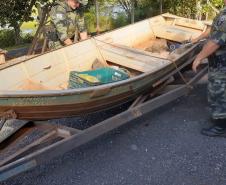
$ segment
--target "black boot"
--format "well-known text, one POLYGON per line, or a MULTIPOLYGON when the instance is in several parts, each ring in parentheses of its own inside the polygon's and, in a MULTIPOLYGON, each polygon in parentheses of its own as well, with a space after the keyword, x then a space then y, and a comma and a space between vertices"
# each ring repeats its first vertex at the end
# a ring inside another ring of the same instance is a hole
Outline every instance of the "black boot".
POLYGON ((211 128, 206 128, 202 129, 201 134, 206 135, 204 136, 215 137, 226 137, 226 120, 216 120, 214 126, 210 127, 211 128))

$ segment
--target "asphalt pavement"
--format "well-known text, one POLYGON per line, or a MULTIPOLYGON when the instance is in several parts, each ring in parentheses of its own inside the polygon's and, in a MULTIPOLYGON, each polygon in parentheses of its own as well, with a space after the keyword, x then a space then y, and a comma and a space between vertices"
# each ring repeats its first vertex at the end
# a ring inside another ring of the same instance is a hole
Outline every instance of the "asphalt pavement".
MULTIPOLYGON (((22 174, 3 183, 5 185, 69 185, 73 184, 80 185, 226 185, 226 138, 212 138, 206 137, 200 134, 200 130, 204 127, 208 127, 211 123, 209 116, 209 110, 206 98, 206 83, 196 87, 191 94, 173 102, 145 116, 103 136, 64 155, 53 160, 29 172, 22 174)), ((70 126, 75 125, 90 125, 97 120, 101 120, 107 113, 92 116, 72 119, 65 119, 58 121, 70 126)))

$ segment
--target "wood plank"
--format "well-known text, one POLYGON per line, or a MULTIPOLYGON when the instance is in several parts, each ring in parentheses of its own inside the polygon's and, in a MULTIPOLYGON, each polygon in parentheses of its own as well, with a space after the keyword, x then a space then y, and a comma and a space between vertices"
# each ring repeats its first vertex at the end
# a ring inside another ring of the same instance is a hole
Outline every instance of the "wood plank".
POLYGON ((6 63, 5 58, 5 54, 6 56, 7 51, 0 49, 0 65, 1 65, 6 63))
POLYGON ((25 81, 15 88, 17 90, 41 90, 39 91, 44 90, 50 90, 50 88, 46 86, 43 85, 43 84, 35 82, 36 81, 29 80, 27 80, 25 81))
POLYGON ((167 60, 163 60, 159 59, 159 61, 157 61, 153 60, 153 57, 149 56, 134 54, 136 53, 130 53, 128 51, 125 55, 125 53, 119 53, 120 50, 113 51, 108 48, 107 49, 103 49, 101 50, 106 59, 107 60, 113 63, 132 69, 142 72, 153 72, 170 64, 171 62, 167 60))
POLYGON ((17 84, 26 80, 27 80, 27 76, 21 67, 17 65, 13 65, 15 66, 12 66, 3 70, 0 70, 0 79, 1 81, 0 90, 8 90, 13 88, 17 84))
POLYGON ((127 57, 122 56, 114 54, 114 53, 107 51, 103 51, 103 55, 105 56, 106 60, 107 60, 115 64, 117 64, 121 66, 122 66, 138 71, 143 72, 147 72, 155 70, 155 67, 153 67, 149 65, 139 61, 136 61, 127 57))
POLYGON ((182 42, 186 40, 188 40, 193 37, 195 33, 188 30, 185 30, 178 27, 167 25, 161 25, 153 27, 153 30, 156 37, 163 38, 169 40, 175 41, 178 42, 182 42))
MULTIPOLYGON (((155 20, 148 19, 139 22, 135 24, 129 25, 125 27, 115 30, 112 32, 108 32, 93 38, 95 39, 110 43, 116 43, 125 45, 131 47, 147 40, 148 39, 152 39, 154 38, 154 34, 153 33, 150 25, 150 21, 154 21, 155 20)), ((151 19, 156 19, 156 20, 158 23, 160 18, 164 23, 164 19, 161 17, 155 17, 151 19)))
POLYGON ((175 20, 174 24, 179 26, 191 28, 203 31, 204 30, 206 25, 202 22, 200 21, 190 19, 180 18, 175 20))
POLYGON ((139 61, 152 66, 160 66, 163 64, 168 64, 169 62, 169 60, 165 58, 161 57, 161 55, 155 54, 146 51, 140 50, 142 49, 132 48, 127 46, 116 44, 106 44, 99 46, 102 52, 104 50, 110 52, 120 55, 136 60, 134 61, 139 61))
POLYGON ((165 13, 165 14, 160 15, 165 18, 173 18, 171 19, 181 18, 177 16, 169 13, 165 13))
POLYGON ((163 55, 159 53, 155 53, 144 50, 149 47, 151 42, 155 40, 151 40, 141 45, 136 46, 133 48, 126 46, 115 44, 115 46, 125 50, 133 52, 132 53, 132 54, 145 56, 149 56, 152 57, 152 60, 159 63, 159 61, 168 61, 168 56, 170 53, 166 51, 164 52, 167 54, 163 55))
POLYGON ((5 54, 0 53, 0 65, 7 63, 5 61, 5 54))
POLYGON ((145 52, 132 48, 120 46, 120 47, 108 45, 106 46, 101 48, 101 51, 106 59, 107 60, 113 63, 136 70, 142 72, 149 72, 153 71, 153 72, 171 63, 169 60, 154 57, 150 55, 145 52))

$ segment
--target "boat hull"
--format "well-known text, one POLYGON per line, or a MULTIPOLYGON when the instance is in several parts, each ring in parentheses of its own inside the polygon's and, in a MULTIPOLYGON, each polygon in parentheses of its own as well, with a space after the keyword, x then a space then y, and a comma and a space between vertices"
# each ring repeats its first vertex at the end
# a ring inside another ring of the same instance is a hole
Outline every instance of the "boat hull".
POLYGON ((45 120, 82 115, 107 109, 134 99, 140 95, 144 93, 149 92, 153 89, 153 85, 157 83, 160 79, 164 77, 171 72, 176 70, 175 65, 176 64, 178 68, 188 60, 195 56, 200 50, 200 46, 194 47, 182 57, 175 61, 175 64, 171 64, 154 73, 146 73, 140 76, 128 80, 96 87, 94 88, 86 89, 83 91, 71 90, 59 92, 44 92, 39 94, 25 93, 7 95, 0 95, 0 114, 11 110, 15 112, 17 116, 17 119, 32 120, 45 120))
POLYGON ((151 52, 157 49, 152 40, 158 40, 172 41, 178 43, 201 34, 207 28, 204 23, 175 16, 165 14, 153 18, 147 19, 138 23, 121 28, 54 51, 46 53, 24 61, 15 61, 0 66, 0 117, 4 117, 9 112, 13 112, 17 119, 32 120, 46 120, 65 117, 69 117, 86 114, 107 109, 134 99, 140 95, 152 91, 159 80, 164 78, 172 72, 178 72, 177 68, 190 61, 201 50, 201 46, 197 44, 189 48, 185 48, 182 52, 170 54, 165 57, 160 54, 151 52), (68 78, 71 71, 83 71, 92 70, 95 63, 110 67, 122 67, 128 69, 132 74, 130 79, 104 85, 78 89, 68 89, 68 78), (152 47, 148 46, 152 41, 152 47))

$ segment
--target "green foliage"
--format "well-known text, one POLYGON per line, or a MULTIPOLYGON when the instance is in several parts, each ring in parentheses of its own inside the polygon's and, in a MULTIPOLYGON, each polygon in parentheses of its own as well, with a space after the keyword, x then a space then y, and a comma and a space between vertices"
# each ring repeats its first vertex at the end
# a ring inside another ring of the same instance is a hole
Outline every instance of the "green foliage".
MULTIPOLYGON (((109 9, 109 3, 107 4, 105 4, 103 0, 99 5, 99 22, 100 30, 98 31, 102 32, 113 29, 114 28, 112 22, 112 17, 111 19, 112 11, 110 7, 109 9)), ((90 6, 89 9, 86 10, 85 17, 86 23, 88 28, 88 32, 91 33, 95 33, 97 31, 96 28, 96 14, 94 5, 92 6, 90 6)))
POLYGON ((85 13, 85 19, 88 31, 89 32, 95 32, 95 28, 96 30, 95 25, 95 21, 96 23, 95 18, 95 14, 92 12, 89 12, 85 13))
POLYGON ((112 24, 113 28, 117 28, 128 25, 129 23, 128 17, 124 14, 126 13, 119 13, 116 18, 112 18, 112 24))
MULTIPOLYGON (((86 23, 88 30, 89 33, 93 33, 96 32, 96 23, 95 12, 90 10, 89 12, 85 13, 85 17, 86 23)), ((112 29, 112 25, 111 18, 108 16, 100 16, 100 31, 102 32, 107 30, 111 30, 112 29)))
POLYGON ((221 0, 212 0, 211 2, 216 8, 220 8, 219 9, 224 7, 224 2, 221 0))
POLYGON ((22 42, 23 44, 30 43, 31 43, 34 37, 32 34, 27 34, 22 37, 22 42))
MULTIPOLYGON (((4 48, 14 46, 15 44, 15 34, 14 30, 4 29, 6 30, 0 30, 0 48, 4 48)), ((33 38, 33 36, 29 34, 27 34, 21 37, 23 38, 21 40, 23 44, 30 43, 32 42, 33 38)))
POLYGON ((135 9, 135 21, 139 21, 159 14, 160 12, 159 6, 160 6, 158 1, 151 1, 153 0, 148 1, 142 0, 144 1, 139 1, 136 8, 135 9))
MULTIPOLYGON (((100 26, 100 32, 105 31, 113 29, 124 26, 130 23, 132 15, 132 10, 134 5, 134 11, 135 21, 139 21, 159 14, 160 12, 160 2, 162 2, 163 8, 163 12, 169 12, 181 16, 191 18, 197 18, 197 17, 205 19, 206 18, 212 19, 216 14, 216 9, 221 9, 224 5, 223 0, 189 0, 191 1, 183 0, 97 0, 99 4, 100 26), (121 6, 121 10, 117 13, 113 12, 113 7, 118 7, 121 6)), ((38 11, 32 7, 41 7, 45 5, 51 5, 55 0, 25 0, 27 1, 18 0, 2 1, 0 3, 1 8, 0 11, 0 26, 8 25, 15 29, 13 30, 4 30, 0 31, 0 47, 3 47, 13 45, 17 43, 20 37, 20 43, 26 43, 32 40, 32 35, 21 35, 20 32, 21 29, 30 29, 34 23, 32 15, 33 11, 38 11), (27 22, 27 24, 23 23, 27 22)), ((85 8, 86 12, 85 14, 85 18, 89 32, 91 33, 96 32, 96 23, 95 0, 89 0, 88 4, 85 8)))
POLYGON ((181 16, 189 18, 194 18, 196 14, 196 0, 189 0, 191 1, 183 0, 168 0, 166 4, 164 5, 166 9, 169 9, 169 12, 175 14, 179 16, 181 16))
POLYGON ((0 48, 3 48, 15 45, 15 34, 13 30, 0 30, 0 48))
POLYGON ((24 1, 20 0, 11 0, 9 1, 0 1, 0 26, 4 26, 8 25, 10 27, 14 29, 15 34, 14 38, 15 40, 15 44, 20 44, 21 42, 20 28, 23 23, 24 22, 33 21, 34 19, 32 16, 32 14, 34 10, 33 8, 36 3, 39 2, 43 3, 45 2, 49 2, 49 0, 28 0, 24 1))
POLYGON ((214 9, 213 8, 219 9, 219 10, 223 8, 224 4, 222 1, 223 0, 212 0, 208 5, 208 3, 203 5, 202 9, 202 13, 205 14, 206 14, 210 17, 208 18, 214 18, 212 17, 216 16, 217 12, 212 10, 214 9))
POLYGON ((198 4, 200 4, 201 11, 200 13, 207 18, 208 16, 211 20, 216 14, 216 10, 218 9, 219 10, 224 7, 224 2, 221 0, 189 0, 191 1, 183 0, 165 0, 164 3, 165 1, 164 5, 166 9, 169 9, 169 12, 180 16, 191 18, 196 18, 196 17, 199 12, 198 4))

